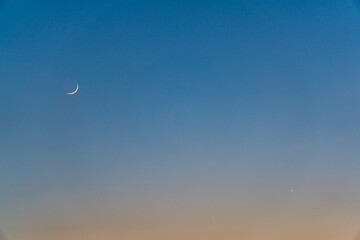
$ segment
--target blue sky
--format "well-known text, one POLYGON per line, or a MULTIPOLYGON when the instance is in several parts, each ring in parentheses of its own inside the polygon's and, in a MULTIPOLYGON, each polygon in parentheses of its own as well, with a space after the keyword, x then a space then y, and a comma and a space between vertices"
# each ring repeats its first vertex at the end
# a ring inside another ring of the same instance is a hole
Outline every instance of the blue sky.
MULTIPOLYGON (((355 1, 324 1, 271 0, 239 1, 36 1, 8 0, 1 4, 0 14, 0 184, 1 208, 6 209, 0 219, 5 226, 9 217, 24 212, 41 203, 57 204, 60 195, 69 206, 79 198, 80 203, 88 201, 87 195, 108 196, 110 202, 117 200, 113 195, 128 196, 131 202, 160 193, 162 188, 195 200, 200 196, 192 192, 205 188, 215 196, 224 190, 229 199, 235 198, 231 192, 252 197, 251 189, 270 189, 265 193, 287 191, 292 188, 303 190, 302 199, 307 197, 319 186, 332 191, 346 191, 360 182, 358 170, 360 111, 359 55, 360 51, 360 13, 355 1), (65 95, 79 83, 79 93, 72 96, 65 95)), ((275 197, 275 201, 281 202, 281 197, 275 197)))

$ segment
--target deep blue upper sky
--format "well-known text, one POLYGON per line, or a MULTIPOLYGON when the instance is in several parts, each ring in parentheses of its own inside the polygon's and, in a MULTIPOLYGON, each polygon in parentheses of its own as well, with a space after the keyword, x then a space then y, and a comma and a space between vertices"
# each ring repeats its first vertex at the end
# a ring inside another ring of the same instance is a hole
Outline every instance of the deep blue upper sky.
POLYGON ((251 185, 255 177, 273 180, 273 189, 288 184, 300 187, 308 174, 316 179, 319 174, 326 179, 332 176, 356 176, 354 170, 358 163, 360 115, 360 14, 355 2, 337 0, 319 1, 315 0, 171 1, 38 1, 9 0, 0 5, 0 196, 6 196, 0 207, 26 206, 26 202, 79 190, 98 189, 111 192, 120 185, 127 190, 137 186, 140 193, 143 185, 155 188, 164 184, 168 187, 199 181, 199 187, 208 182, 232 183, 239 178, 251 185), (70 83, 81 85, 79 92, 71 97, 65 94, 70 83))

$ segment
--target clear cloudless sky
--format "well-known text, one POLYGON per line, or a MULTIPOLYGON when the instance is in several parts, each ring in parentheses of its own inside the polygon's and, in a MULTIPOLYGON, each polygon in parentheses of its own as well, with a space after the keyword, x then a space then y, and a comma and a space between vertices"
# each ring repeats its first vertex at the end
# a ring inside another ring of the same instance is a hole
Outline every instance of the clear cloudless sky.
POLYGON ((206 0, 178 1, 104 0, 44 1, 0 0, 0 227, 9 240, 89 239, 170 240, 225 240, 354 239, 360 228, 360 17, 359 4, 351 0, 206 0), (80 91, 73 95, 65 94, 75 89, 78 82, 80 91))

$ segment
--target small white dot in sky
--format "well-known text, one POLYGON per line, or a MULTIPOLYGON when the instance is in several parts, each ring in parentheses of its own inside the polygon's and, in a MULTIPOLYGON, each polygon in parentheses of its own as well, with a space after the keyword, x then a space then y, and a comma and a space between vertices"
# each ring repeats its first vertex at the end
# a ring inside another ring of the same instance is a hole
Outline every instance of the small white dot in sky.
POLYGON ((291 188, 290 192, 294 192, 293 188, 292 190, 291 188))

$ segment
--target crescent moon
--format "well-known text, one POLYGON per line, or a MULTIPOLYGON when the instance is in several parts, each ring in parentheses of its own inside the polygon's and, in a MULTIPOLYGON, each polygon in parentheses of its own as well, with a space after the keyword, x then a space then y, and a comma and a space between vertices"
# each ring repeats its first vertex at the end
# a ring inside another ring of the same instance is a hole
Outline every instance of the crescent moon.
POLYGON ((73 92, 67 93, 65 94, 71 95, 75 94, 78 90, 79 89, 79 85, 77 82, 77 87, 76 88, 73 92))

